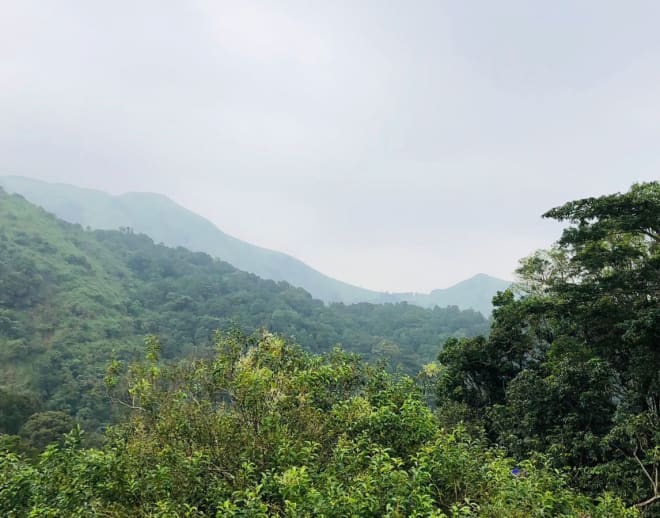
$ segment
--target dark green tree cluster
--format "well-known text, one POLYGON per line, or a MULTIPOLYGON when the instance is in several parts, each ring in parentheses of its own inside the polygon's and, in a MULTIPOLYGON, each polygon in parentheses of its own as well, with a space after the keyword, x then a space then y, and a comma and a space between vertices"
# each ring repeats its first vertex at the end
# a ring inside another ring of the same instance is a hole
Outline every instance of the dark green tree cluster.
POLYGON ((496 298, 490 337, 449 340, 439 356, 437 395, 441 416, 451 422, 466 420, 476 428, 483 427, 488 437, 518 459, 540 452, 548 456, 554 466, 569 468, 573 485, 593 494, 610 489, 653 516, 660 514, 660 182, 633 185, 627 193, 577 200, 547 212, 544 217, 571 223, 555 246, 520 261, 520 297, 506 291, 496 298))
POLYGON ((311 352, 324 352, 338 344, 369 359, 382 353, 380 345, 383 340, 397 345, 390 352, 388 359, 412 372, 434 357, 438 348, 447 337, 472 335, 488 331, 488 323, 480 313, 470 310, 462 311, 455 307, 425 309, 405 303, 391 304, 324 304, 303 290, 282 282, 264 280, 236 269, 203 253, 193 253, 183 248, 174 249, 155 245, 147 236, 121 232, 97 231, 93 236, 113 253, 119 262, 127 265, 136 279, 128 307, 135 315, 139 332, 163 335, 164 354, 169 357, 180 355, 182 345, 192 351, 196 347, 207 345, 215 330, 238 322, 248 331, 261 327, 292 337, 311 352))
POLYGON ((609 518, 638 516, 608 493, 592 499, 570 490, 565 476, 547 466, 542 458, 515 463, 499 449, 489 448, 460 429, 442 430, 413 379, 388 373, 365 363, 358 356, 335 350, 320 357, 271 334, 247 337, 235 332, 218 338, 214 357, 167 366, 159 362, 160 345, 154 337, 147 338, 147 360, 125 367, 115 360, 104 378, 116 404, 126 411, 125 421, 108 431, 106 445, 100 449, 81 448, 80 430, 73 431, 63 442, 48 447, 33 463, 14 453, 0 453, 0 511, 4 516, 131 517, 275 516, 446 517, 473 516, 522 518, 551 516, 609 518))

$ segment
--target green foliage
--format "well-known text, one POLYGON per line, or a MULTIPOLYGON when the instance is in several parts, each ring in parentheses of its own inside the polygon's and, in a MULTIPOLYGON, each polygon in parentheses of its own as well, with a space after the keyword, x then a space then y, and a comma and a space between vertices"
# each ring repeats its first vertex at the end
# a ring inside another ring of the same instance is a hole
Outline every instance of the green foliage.
MULTIPOLYGON (((438 347, 449 336, 486 332, 488 322, 476 311, 460 311, 455 307, 429 310, 406 304, 325 305, 301 289, 261 279, 201 253, 155 245, 150 238, 130 231, 88 231, 56 219, 18 197, 0 193, 0 378, 8 394, 22 394, 41 403, 42 410, 66 411, 87 430, 99 430, 112 419, 100 381, 108 361, 130 361, 136 358, 144 335, 161 336, 161 355, 167 359, 202 357, 210 353, 214 331, 236 325, 247 331, 264 328, 293 337, 306 349, 318 352, 328 351, 338 344, 371 360, 388 359, 394 367, 413 373, 434 355, 438 347)), ((14 397, 0 392, 0 429, 14 434, 35 410, 4 416, 14 397), (10 419, 14 422, 4 426, 3 419, 10 419)))
POLYGON ((27 419, 39 409, 39 403, 32 395, 16 393, 0 388, 0 434, 16 434, 27 419))
POLYGON ((620 501, 606 493, 593 500, 569 490, 566 477, 539 459, 525 461, 517 465, 500 450, 489 448, 460 429, 443 431, 413 381, 366 364, 355 355, 335 350, 318 357, 269 333, 247 338, 236 331, 217 338, 215 356, 171 365, 161 364, 153 353, 158 343, 147 340, 147 359, 112 374, 125 380, 111 385, 116 402, 128 411, 125 421, 109 431, 104 449, 82 449, 80 430, 74 430, 62 443, 48 447, 34 464, 11 453, 0 454, 0 511, 9 516, 276 516, 453 517, 464 516, 513 517, 553 516, 634 517, 638 512, 626 509, 620 501))
POLYGON ((255 274, 265 279, 287 282, 308 292, 315 298, 327 303, 338 302, 349 304, 362 302, 387 303, 407 302, 425 307, 456 305, 463 309, 471 308, 488 315, 491 310, 490 300, 493 294, 508 287, 509 282, 481 274, 446 289, 435 290, 428 294, 408 293, 381 293, 354 286, 326 276, 291 256, 252 245, 227 235, 206 219, 178 205, 164 196, 152 193, 129 193, 119 196, 63 184, 53 184, 23 177, 5 176, 0 178, 0 185, 8 191, 17 193, 66 221, 95 229, 123 229, 125 233, 144 233, 157 242, 173 247, 181 246, 194 251, 204 252, 221 259, 241 270, 255 274))
POLYGON ((20 435, 29 447, 39 450, 43 450, 49 444, 56 442, 72 429, 74 425, 73 420, 66 413, 57 411, 49 411, 33 414, 25 423, 21 428, 20 435))
POLYGON ((443 374, 436 385, 441 414, 453 415, 443 409, 448 405, 464 404, 463 414, 485 427, 487 435, 520 459, 539 451, 547 455, 554 466, 571 468, 572 483, 595 494, 605 488, 612 489, 648 513, 660 513, 660 488, 658 484, 660 440, 660 226, 660 182, 633 185, 627 193, 573 201, 550 211, 544 216, 571 223, 553 249, 539 252, 520 262, 521 298, 508 291, 494 298, 493 323, 489 337, 448 341, 439 357, 443 374), (485 418, 472 418, 476 410, 485 418))
POLYGON ((18 198, 0 193, 0 361, 0 514, 11 516, 482 516, 499 517, 556 516, 627 517, 660 514, 660 183, 634 185, 628 193, 574 201, 545 215, 572 223, 555 247, 521 261, 519 295, 510 289, 497 295, 489 337, 464 335, 486 330, 481 315, 452 308, 427 310, 406 304, 327 306, 287 284, 261 280, 203 254, 169 249, 129 230, 89 232, 56 220, 18 198), (84 436, 78 423, 94 430, 114 418, 116 423, 104 436, 84 436), (415 380, 400 373, 425 364, 415 380), (382 360, 394 361, 399 373, 381 369, 382 360), (436 362, 428 363, 441 340, 447 340, 436 362), (136 362, 139 341, 144 341, 146 359, 136 362), (433 392, 438 406, 432 411, 425 402, 433 392), (243 333, 265 327, 281 333, 243 333), (334 347, 338 342, 349 346, 350 354, 334 347))

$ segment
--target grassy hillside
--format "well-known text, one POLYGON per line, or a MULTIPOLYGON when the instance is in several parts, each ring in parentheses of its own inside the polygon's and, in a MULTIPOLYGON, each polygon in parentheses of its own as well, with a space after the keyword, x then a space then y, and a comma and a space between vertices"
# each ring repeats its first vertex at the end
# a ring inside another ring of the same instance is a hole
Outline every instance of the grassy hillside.
POLYGON ((509 286, 508 282, 481 274, 444 290, 436 290, 428 294, 398 293, 384 293, 368 290, 333 279, 317 271, 291 256, 252 245, 227 235, 206 219, 178 205, 164 196, 151 193, 130 193, 114 196, 98 191, 61 184, 53 184, 22 177, 0 177, 0 185, 10 192, 15 192, 67 221, 96 229, 116 229, 129 226, 136 232, 148 234, 155 241, 171 246, 182 246, 194 251, 202 251, 219 258, 242 270, 276 281, 286 281, 309 292, 314 297, 327 302, 355 303, 360 302, 384 303, 405 301, 425 307, 456 305, 464 309, 472 308, 489 315, 493 294, 509 286))
POLYGON ((487 332, 487 321, 476 311, 460 311, 457 307, 426 309, 404 303, 388 304, 326 305, 287 283, 262 279, 202 253, 154 244, 149 237, 126 231, 93 231, 61 221, 20 197, 2 192, 0 196, 0 377, 6 390, 34 395, 46 409, 64 410, 84 421, 99 422, 105 420, 103 395, 96 392, 106 365, 113 355, 127 359, 142 351, 143 336, 153 333, 162 336, 164 356, 170 358, 206 354, 215 330, 237 325, 247 332, 263 327, 292 337, 306 349, 323 353, 338 344, 369 359, 386 358, 410 372, 433 358, 446 338, 487 332))

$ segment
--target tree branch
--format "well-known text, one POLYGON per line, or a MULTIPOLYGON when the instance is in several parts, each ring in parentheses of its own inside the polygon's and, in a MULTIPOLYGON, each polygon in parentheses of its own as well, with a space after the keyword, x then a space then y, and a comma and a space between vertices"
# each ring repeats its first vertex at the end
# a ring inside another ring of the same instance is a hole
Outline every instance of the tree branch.
POLYGON ((660 495, 656 495, 650 498, 645 501, 635 504, 636 507, 641 508, 645 507, 653 503, 658 500, 660 500, 660 495))
POLYGON ((640 466, 642 468, 643 472, 650 482, 654 493, 656 496, 658 487, 657 484, 651 476, 646 468, 637 455, 637 448, 633 453, 633 455, 635 459, 640 466))
POLYGON ((637 455, 637 449, 634 450, 633 455, 635 459, 642 469, 645 475, 651 483, 653 495, 648 499, 642 502, 635 504, 636 507, 641 508, 645 507, 655 502, 660 499, 660 496, 658 482, 658 468, 657 464, 654 464, 654 470, 655 480, 650 474, 642 462, 637 455))

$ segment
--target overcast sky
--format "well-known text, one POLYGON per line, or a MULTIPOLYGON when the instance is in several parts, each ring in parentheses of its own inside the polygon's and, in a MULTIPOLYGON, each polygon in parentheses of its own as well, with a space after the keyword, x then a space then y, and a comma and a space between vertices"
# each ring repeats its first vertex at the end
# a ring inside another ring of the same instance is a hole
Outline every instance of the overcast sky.
POLYGON ((326 274, 370 289, 426 291, 448 285, 479 272, 510 278, 519 258, 557 239, 560 226, 538 218, 548 208, 575 198, 626 190, 633 181, 660 179, 660 2, 618 1, 336 1, 293 1, 0 0, 0 174, 17 174, 120 193, 127 191, 157 191, 212 220, 224 231, 249 242, 290 253, 326 274))

